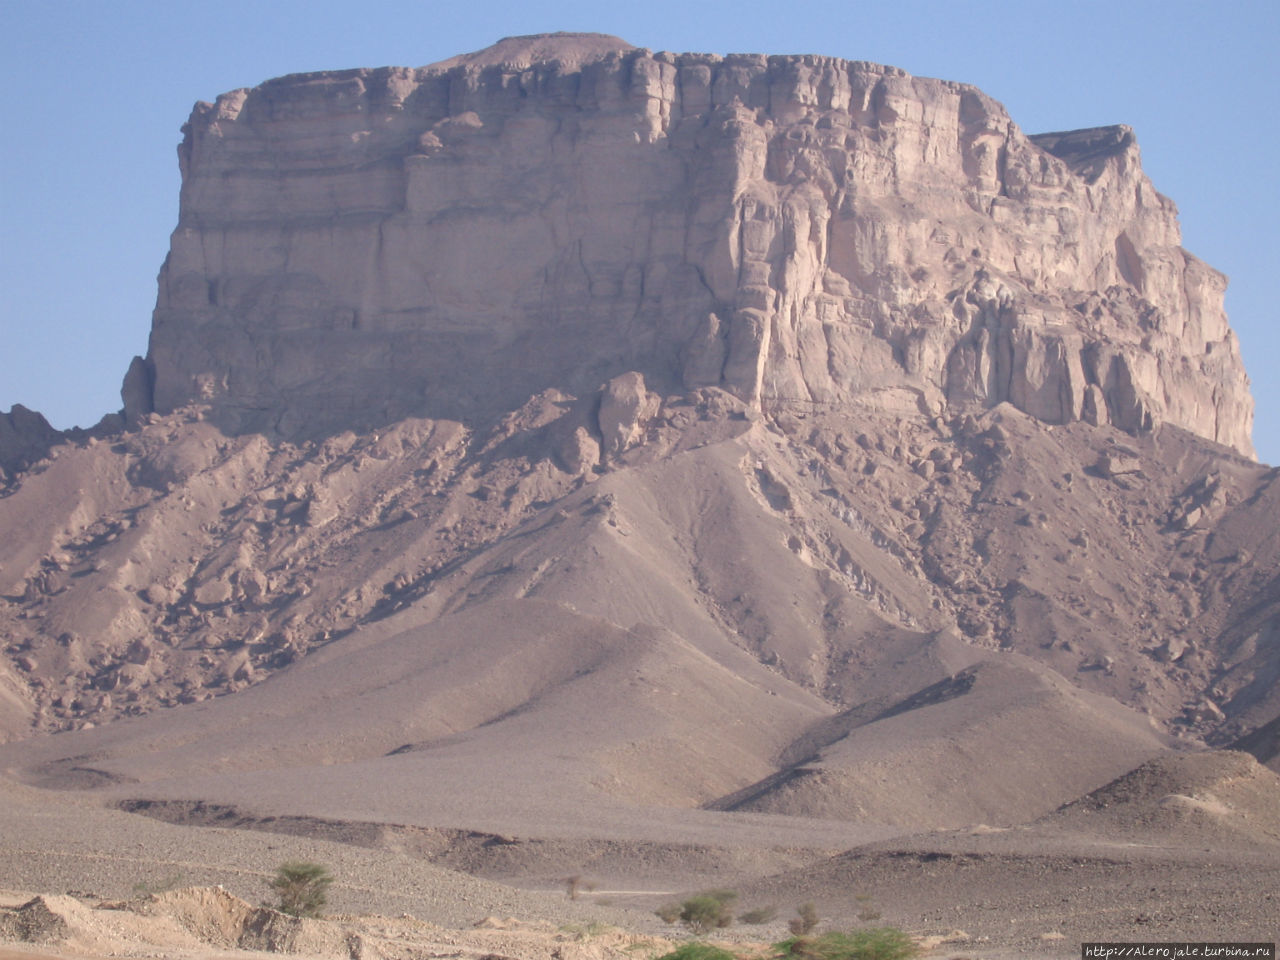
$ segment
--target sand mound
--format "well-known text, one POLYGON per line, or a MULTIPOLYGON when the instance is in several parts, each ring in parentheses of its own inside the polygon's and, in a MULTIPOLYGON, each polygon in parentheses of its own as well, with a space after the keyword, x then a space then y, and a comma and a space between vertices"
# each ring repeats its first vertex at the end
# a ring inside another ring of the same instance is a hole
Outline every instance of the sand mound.
POLYGON ((147 949, 190 949, 202 946, 340 957, 357 956, 355 935, 331 923, 287 916, 269 908, 256 907, 218 887, 193 887, 158 894, 142 900, 126 902, 105 901, 92 907, 70 896, 37 896, 16 908, 0 911, 0 938, 29 943, 59 943, 85 950, 108 951, 147 949))
POLYGON ((127 902, 104 901, 92 907, 70 896, 37 896, 14 908, 0 908, 0 941, 47 944, 70 951, 123 956, 206 956, 212 948, 220 956, 229 950, 302 955, 313 958, 370 958, 414 956, 519 956, 539 960, 608 960, 632 955, 641 946, 651 951, 663 942, 610 929, 588 930, 511 918, 482 920, 472 931, 446 930, 405 915, 396 919, 378 916, 301 919, 252 905, 218 887, 190 887, 127 902))
POLYGON ((1105 699, 1082 692, 1051 671, 1017 656, 1006 656, 967 669, 915 693, 860 724, 803 763, 740 794, 728 808, 773 813, 807 813, 842 819, 869 819, 914 830, 979 823, 1006 825, 1030 819, 1052 809, 1061 795, 1099 783, 1165 748, 1144 718, 1105 699))
POLYGON ((140 904, 136 911, 142 915, 168 918, 204 943, 219 946, 276 952, 331 954, 346 955, 347 937, 331 929, 331 925, 318 921, 291 917, 268 908, 256 907, 218 887, 193 887, 158 894, 140 904))
POLYGON ((1241 751, 1213 751, 1160 757, 1141 766, 1045 818, 1045 823, 1106 833, 1125 831, 1150 832, 1187 839, 1209 833, 1226 842, 1280 842, 1280 777, 1241 751))
POLYGON ((55 896, 36 896, 16 908, 0 911, 0 938, 36 943, 65 939, 70 935, 71 927, 67 917, 75 917, 84 908, 71 897, 55 896))

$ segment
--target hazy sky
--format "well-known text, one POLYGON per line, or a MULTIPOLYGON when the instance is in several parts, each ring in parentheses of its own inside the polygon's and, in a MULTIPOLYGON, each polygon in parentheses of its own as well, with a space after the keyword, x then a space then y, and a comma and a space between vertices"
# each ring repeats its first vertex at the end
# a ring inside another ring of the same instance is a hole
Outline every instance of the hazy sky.
POLYGON ((0 291, 0 410, 16 402, 41 411, 57 426, 87 425, 120 406, 119 385, 132 355, 145 353, 156 278, 177 214, 178 176, 175 147, 193 102, 286 73, 360 66, 421 65, 487 46, 502 36, 562 30, 605 32, 658 51, 814 53, 894 64, 913 73, 973 83, 1003 103, 1028 133, 1119 123, 1134 126, 1151 180, 1179 205, 1185 247, 1231 277, 1226 307, 1240 339, 1258 404, 1254 439, 1263 462, 1280 463, 1280 269, 1274 261, 1280 212, 1276 159, 1280 152, 1280 5, 1273 0, 1071 2, 819 2, 761 5, 719 0, 620 2, 408 2, 181 0, 0 0, 0 71, 5 99, 0 159, 0 291))

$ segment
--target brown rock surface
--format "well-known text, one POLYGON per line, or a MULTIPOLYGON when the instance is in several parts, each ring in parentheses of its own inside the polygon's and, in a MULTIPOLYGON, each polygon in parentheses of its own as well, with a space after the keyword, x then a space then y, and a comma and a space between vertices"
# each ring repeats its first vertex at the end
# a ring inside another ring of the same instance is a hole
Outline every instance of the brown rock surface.
POLYGON ((18 471, 43 457, 60 437, 43 416, 18 404, 5 413, 0 413, 0 484, 4 484, 11 473, 18 471))
POLYGON ((549 385, 577 393, 628 370, 638 370, 658 391, 714 385, 768 408, 960 412, 1006 401, 1048 423, 1109 422, 1132 432, 1166 421, 1248 454, 1253 401, 1222 309, 1223 277, 1181 249, 1174 208, 1144 177, 1132 131, 1120 126, 1027 138, 999 105, 972 87, 910 76, 892 68, 828 58, 656 54, 595 34, 506 39, 489 50, 418 69, 357 70, 286 77, 197 106, 185 128, 181 217, 163 273, 146 369, 131 369, 126 412, 149 409, 141 388, 153 383, 156 410, 211 400, 233 430, 272 428, 291 437, 380 425, 423 413, 472 421, 496 417, 549 385))

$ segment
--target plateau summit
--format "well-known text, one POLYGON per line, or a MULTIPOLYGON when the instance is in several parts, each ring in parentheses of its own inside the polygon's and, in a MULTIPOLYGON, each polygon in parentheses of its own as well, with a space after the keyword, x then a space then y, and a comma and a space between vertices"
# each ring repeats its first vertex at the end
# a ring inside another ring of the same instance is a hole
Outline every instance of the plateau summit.
POLYGON ((1143 176, 1133 132, 1122 126, 1027 138, 999 105, 970 86, 912 77, 892 68, 823 58, 652 54, 604 36, 506 39, 484 53, 421 69, 358 70, 288 77, 198 105, 183 131, 181 213, 162 276, 149 353, 126 392, 130 413, 212 402, 235 430, 269 429, 290 436, 390 423, 412 414, 488 420, 548 386, 578 392, 632 369, 662 392, 718 386, 753 406, 955 415, 1006 401, 1046 423, 1112 423, 1129 432, 1165 421, 1249 454, 1252 407, 1235 340, 1221 308, 1225 279, 1180 248, 1174 208, 1143 176))

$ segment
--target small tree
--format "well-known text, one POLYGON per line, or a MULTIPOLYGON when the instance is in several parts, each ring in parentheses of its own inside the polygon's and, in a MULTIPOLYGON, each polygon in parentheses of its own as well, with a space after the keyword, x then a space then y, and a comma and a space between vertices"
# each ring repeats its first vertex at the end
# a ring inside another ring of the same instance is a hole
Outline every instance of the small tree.
POLYGON ((280 899, 279 911, 296 917, 318 918, 327 900, 327 889, 334 880, 324 865, 308 862, 287 862, 279 865, 270 885, 280 899))
POLYGON ((694 934, 702 934, 716 928, 729 926, 733 921, 732 906, 737 897, 736 892, 724 890, 711 890, 691 897, 682 902, 679 918, 694 934))

